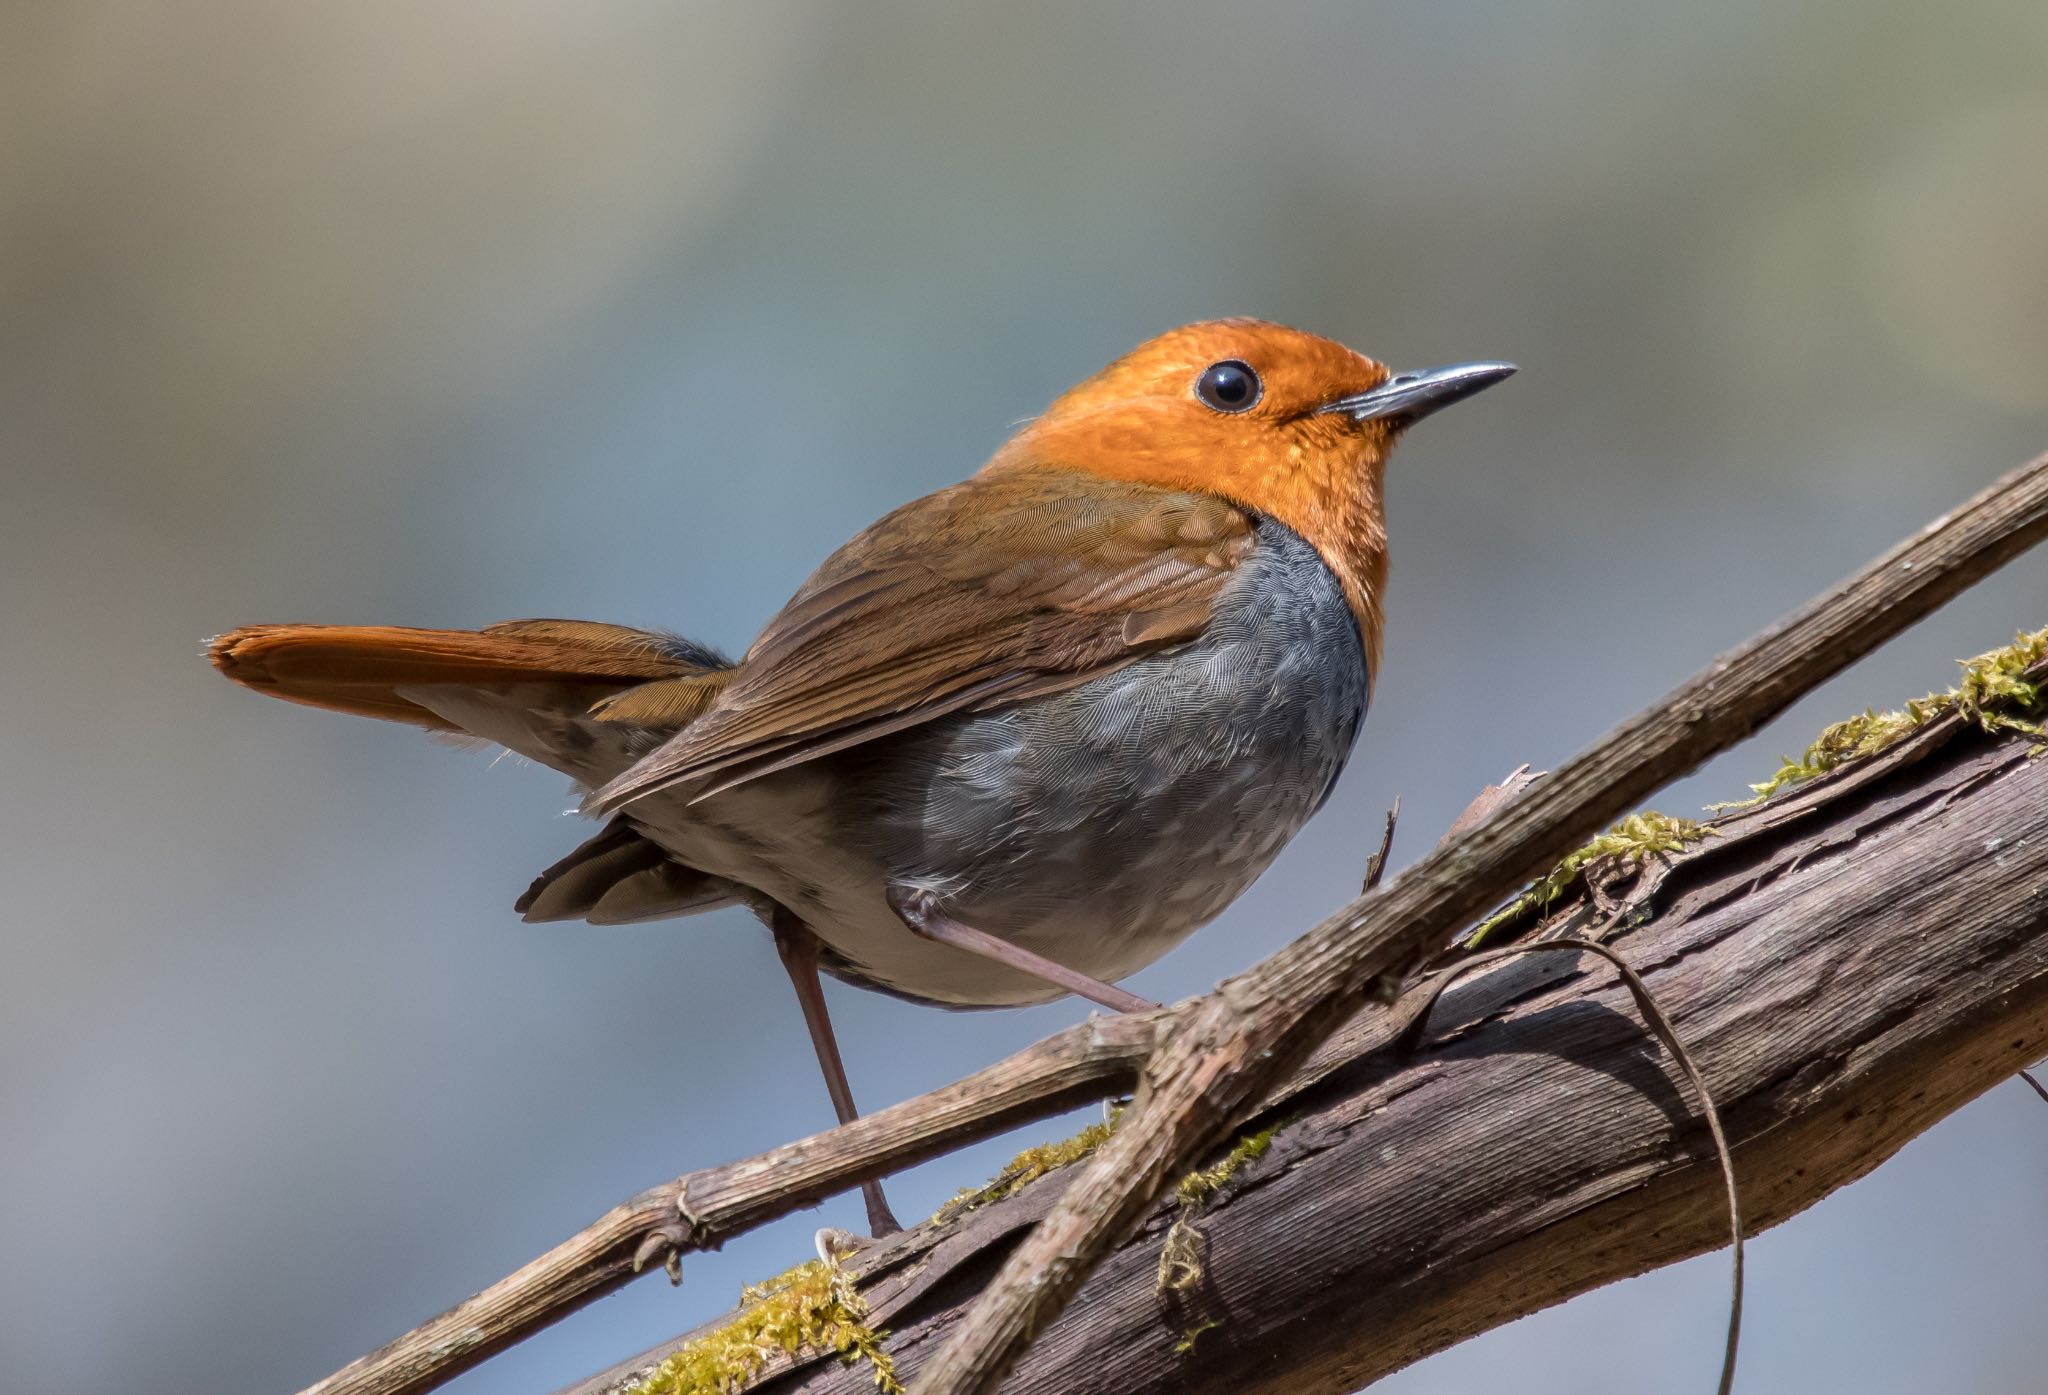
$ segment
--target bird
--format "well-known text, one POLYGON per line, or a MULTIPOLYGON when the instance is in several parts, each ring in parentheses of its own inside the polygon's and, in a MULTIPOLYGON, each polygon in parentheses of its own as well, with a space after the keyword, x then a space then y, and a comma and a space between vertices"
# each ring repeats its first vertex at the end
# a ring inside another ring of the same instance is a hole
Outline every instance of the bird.
MULTIPOLYGON (((1116 985, 1213 919, 1253 882, 1330 795, 1363 723, 1380 663, 1388 566, 1384 484, 1389 453, 1412 424, 1515 373, 1507 362, 1471 362, 1404 374, 1330 339, 1258 319, 1192 323, 1149 340, 1073 387, 1019 427, 976 474, 889 512, 826 559, 736 661, 674 634, 588 621, 526 619, 470 630, 292 624, 245 626, 210 640, 210 660, 229 680, 274 697, 495 744, 568 775, 603 829, 537 877, 514 907, 527 921, 641 922, 741 905, 768 926, 795 991, 839 1121, 858 1117, 819 976, 956 1010, 1041 1003, 1072 993, 1117 1012, 1154 1006, 1116 985)), ((862 1188, 874 1234, 898 1228, 878 1182, 862 1188)))

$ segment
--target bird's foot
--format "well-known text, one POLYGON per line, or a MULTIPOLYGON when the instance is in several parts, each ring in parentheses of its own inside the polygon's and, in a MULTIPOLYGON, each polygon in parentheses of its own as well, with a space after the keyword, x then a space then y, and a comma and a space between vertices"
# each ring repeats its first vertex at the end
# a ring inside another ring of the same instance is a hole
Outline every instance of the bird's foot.
POLYGON ((1069 968, 1022 947, 955 920, 938 909, 937 899, 930 891, 891 886, 886 893, 889 906, 914 934, 979 955, 1120 1013, 1143 1012, 1156 1009, 1160 1005, 1069 968))

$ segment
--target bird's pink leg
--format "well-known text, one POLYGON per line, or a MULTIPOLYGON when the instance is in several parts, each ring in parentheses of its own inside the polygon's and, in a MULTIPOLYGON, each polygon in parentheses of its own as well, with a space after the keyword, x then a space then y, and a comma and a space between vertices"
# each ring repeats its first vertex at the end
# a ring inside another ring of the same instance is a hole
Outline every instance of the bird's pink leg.
MULTIPOLYGON (((826 1007, 818 970, 819 942, 814 932, 798 917, 778 905, 770 923, 781 960, 795 990, 839 1124, 849 1124, 859 1117, 826 1007)), ((876 1238, 901 1230, 886 1201, 879 1180, 870 1180, 861 1184, 870 1230, 876 1238)))
POLYGON ((938 910, 929 892, 892 888, 887 893, 888 904, 914 934, 973 953, 1063 989, 1116 1012, 1144 1012, 1159 1005, 1055 962, 1023 948, 953 919, 938 910))

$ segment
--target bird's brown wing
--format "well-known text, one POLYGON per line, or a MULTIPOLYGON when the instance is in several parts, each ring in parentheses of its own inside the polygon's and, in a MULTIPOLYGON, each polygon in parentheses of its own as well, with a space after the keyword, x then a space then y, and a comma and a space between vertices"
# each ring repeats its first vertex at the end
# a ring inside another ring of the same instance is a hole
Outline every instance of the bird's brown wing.
POLYGON ((854 539, 826 562, 764 630, 730 683, 702 716, 591 797, 588 811, 610 810, 660 789, 688 785, 695 798, 956 711, 997 707, 1071 687, 1201 632, 1222 587, 1253 546, 1251 517, 1225 500, 1042 468, 1015 468, 981 475, 897 510, 854 539))

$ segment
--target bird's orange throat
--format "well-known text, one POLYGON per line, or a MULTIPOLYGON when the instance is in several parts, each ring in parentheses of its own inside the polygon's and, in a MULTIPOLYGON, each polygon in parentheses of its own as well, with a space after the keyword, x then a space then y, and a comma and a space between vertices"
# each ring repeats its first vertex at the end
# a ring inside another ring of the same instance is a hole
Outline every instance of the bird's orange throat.
POLYGON ((1389 559, 1384 499, 1385 455, 1377 450, 1345 479, 1332 481, 1330 489, 1301 491, 1282 505, 1267 505, 1264 510, 1296 531, 1317 550, 1337 578, 1358 623, 1367 658, 1369 683, 1379 671, 1389 559))

